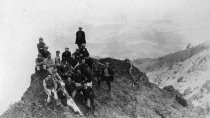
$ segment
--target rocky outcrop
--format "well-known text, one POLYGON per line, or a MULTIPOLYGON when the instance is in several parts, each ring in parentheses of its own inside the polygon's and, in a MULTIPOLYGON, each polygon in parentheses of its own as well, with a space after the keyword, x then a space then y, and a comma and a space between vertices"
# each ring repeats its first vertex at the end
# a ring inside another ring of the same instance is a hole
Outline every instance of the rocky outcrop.
MULTIPOLYGON (((197 118, 201 117, 195 110, 194 108, 181 105, 176 99, 173 94, 175 93, 174 90, 168 89, 162 90, 156 85, 149 82, 147 76, 134 67, 132 72, 137 83, 139 84, 133 88, 128 71, 129 69, 129 64, 123 61, 109 58, 99 60, 102 62, 107 62, 111 63, 114 67, 115 73, 115 78, 112 84, 112 91, 109 93, 107 90, 105 83, 102 83, 101 88, 97 89, 94 82, 93 88, 95 92, 96 96, 96 104, 95 115, 91 114, 83 117, 88 118, 178 118, 182 117, 187 118, 197 118)), ((66 109, 55 107, 54 102, 50 105, 50 109, 45 107, 45 103, 46 95, 43 89, 42 82, 46 75, 45 71, 32 74, 31 79, 31 83, 29 87, 22 97, 20 101, 12 105, 0 118, 75 118, 76 116, 74 112, 70 109, 66 109)), ((82 112, 86 112, 86 108, 78 102, 76 102, 82 111, 82 112)))

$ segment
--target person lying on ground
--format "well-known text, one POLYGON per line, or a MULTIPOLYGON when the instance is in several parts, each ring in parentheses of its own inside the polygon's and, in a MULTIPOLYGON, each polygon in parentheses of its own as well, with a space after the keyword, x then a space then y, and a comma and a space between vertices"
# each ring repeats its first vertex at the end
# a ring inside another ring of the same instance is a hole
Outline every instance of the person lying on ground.
POLYGON ((61 85, 59 89, 58 90, 58 96, 61 101, 61 102, 63 105, 64 106, 72 108, 74 112, 78 113, 80 116, 83 116, 83 114, 79 108, 75 103, 72 97, 70 96, 65 88, 67 88, 64 86, 66 86, 64 82, 61 81, 61 85))

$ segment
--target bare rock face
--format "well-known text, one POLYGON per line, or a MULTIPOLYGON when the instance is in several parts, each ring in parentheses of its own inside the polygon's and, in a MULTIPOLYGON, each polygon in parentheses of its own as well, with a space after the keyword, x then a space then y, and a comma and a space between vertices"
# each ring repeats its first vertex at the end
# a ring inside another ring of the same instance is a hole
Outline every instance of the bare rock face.
POLYGON ((159 58, 154 59, 150 59, 150 63, 146 62, 145 63, 141 61, 141 64, 139 65, 136 63, 140 70, 144 70, 148 77, 150 82, 155 83, 158 87, 162 88, 166 91, 174 91, 170 93, 176 94, 174 93, 177 93, 172 89, 174 89, 184 95, 182 97, 182 95, 175 97, 179 103, 181 103, 184 107, 185 105, 189 106, 189 102, 185 102, 185 100, 190 101, 194 106, 199 107, 204 114, 205 111, 208 115, 209 113, 210 105, 210 98, 209 85, 210 77, 209 79, 210 73, 210 44, 209 42, 205 42, 196 46, 183 50, 163 56, 159 58))
POLYGON ((165 90, 171 94, 169 95, 173 95, 171 96, 175 97, 175 99, 178 103, 184 107, 187 107, 187 100, 181 95, 183 94, 181 94, 176 90, 175 90, 173 86, 169 85, 171 86, 166 86, 162 89, 165 90))
MULTIPOLYGON (((95 92, 96 96, 96 104, 95 113, 83 117, 86 118, 182 118, 200 118, 201 114, 197 113, 195 108, 186 106, 175 96, 179 96, 180 93, 176 91, 171 87, 167 87, 162 90, 156 85, 149 82, 147 76, 136 68, 134 68, 132 72, 135 77, 134 77, 138 84, 133 87, 133 84, 128 73, 129 68, 129 64, 123 61, 109 58, 99 60, 102 62, 106 61, 112 64, 116 73, 115 76, 114 82, 112 82, 112 88, 111 93, 107 92, 107 87, 105 83, 101 83, 101 87, 97 90, 94 82, 93 88, 95 92)), ((43 88, 42 81, 46 76, 47 71, 43 71, 32 74, 31 79, 31 83, 29 87, 22 97, 20 101, 12 105, 0 118, 75 118, 76 114, 70 109, 66 109, 58 107, 56 107, 53 101, 49 108, 45 107, 46 102, 45 100, 47 96, 46 95, 43 88)), ((80 107, 81 111, 85 113, 87 109, 81 103, 77 102, 75 103, 80 107)))

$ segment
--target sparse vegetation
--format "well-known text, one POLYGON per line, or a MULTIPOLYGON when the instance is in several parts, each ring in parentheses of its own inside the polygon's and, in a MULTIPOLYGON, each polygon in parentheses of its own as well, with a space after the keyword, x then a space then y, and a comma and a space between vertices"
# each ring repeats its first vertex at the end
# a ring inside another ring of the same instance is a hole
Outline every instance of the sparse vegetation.
MULTIPOLYGON (((175 97, 169 92, 161 89, 156 85, 149 82, 147 76, 143 73, 138 70, 139 69, 134 68, 133 73, 136 80, 139 84, 132 88, 132 83, 129 78, 127 71, 129 69, 129 65, 122 61, 109 58, 101 59, 102 62, 107 61, 115 65, 115 73, 116 71, 115 79, 111 93, 106 92, 104 83, 100 89, 95 89, 95 83, 93 86, 96 96, 96 106, 95 117, 91 114, 88 116, 84 116, 87 118, 111 118, 115 117, 132 118, 142 117, 144 118, 155 117, 177 118, 181 113, 183 117, 194 118, 199 118, 196 112, 193 108, 184 107, 178 103, 175 97), (171 107, 175 105, 177 107, 171 107)), ((31 76, 31 82, 30 86, 23 96, 21 100, 15 104, 0 117, 3 118, 26 118, 30 117, 37 118, 76 118, 75 114, 71 110, 59 108, 55 108, 53 104, 51 105, 50 109, 44 108, 46 95, 43 89, 42 85, 42 81, 45 76, 45 72, 40 73, 36 73, 31 76)), ((79 104, 81 103, 77 103, 84 113, 86 109, 79 104)))

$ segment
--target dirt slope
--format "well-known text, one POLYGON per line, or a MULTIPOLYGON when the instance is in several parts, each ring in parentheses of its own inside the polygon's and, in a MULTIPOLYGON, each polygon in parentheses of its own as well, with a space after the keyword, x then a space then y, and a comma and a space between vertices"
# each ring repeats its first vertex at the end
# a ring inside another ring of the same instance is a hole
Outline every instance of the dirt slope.
MULTIPOLYGON (((93 87, 96 94, 96 108, 95 115, 83 116, 86 118, 148 118, 204 118, 202 111, 199 111, 193 107, 189 102, 185 108, 180 100, 177 100, 177 96, 181 97, 178 92, 173 89, 166 89, 162 90, 156 85, 149 82, 147 76, 136 68, 134 68, 133 73, 136 80, 140 85, 133 87, 128 73, 129 65, 123 61, 109 58, 99 60, 102 62, 107 61, 113 64, 115 68, 115 79, 112 85, 112 91, 108 94, 106 84, 102 83, 101 89, 95 89, 95 84, 93 87)), ((20 101, 12 105, 0 118, 55 118, 76 118, 75 114, 70 110, 58 108, 55 108, 53 103, 50 110, 44 107, 46 95, 43 90, 42 81, 46 75, 46 72, 42 71, 44 72, 32 74, 31 79, 31 83, 29 87, 22 97, 20 101)), ((83 106, 77 103, 83 112, 87 111, 83 106)), ((182 100, 186 102, 183 98, 182 100)))

